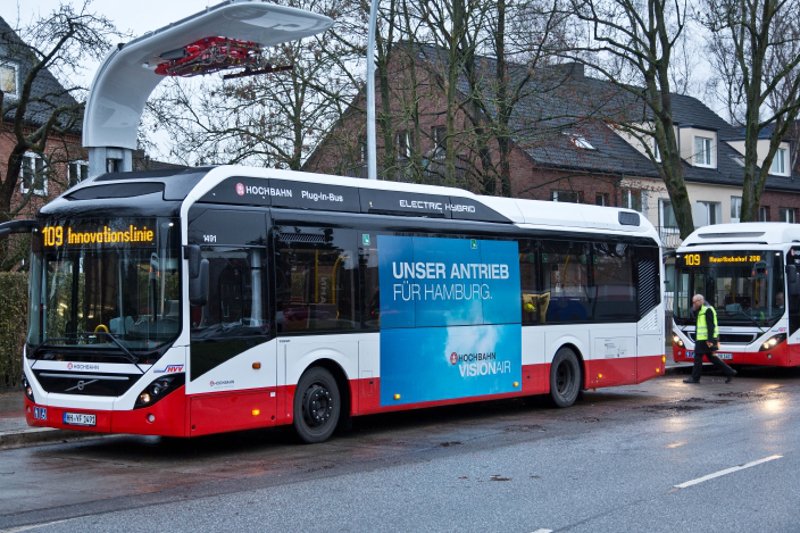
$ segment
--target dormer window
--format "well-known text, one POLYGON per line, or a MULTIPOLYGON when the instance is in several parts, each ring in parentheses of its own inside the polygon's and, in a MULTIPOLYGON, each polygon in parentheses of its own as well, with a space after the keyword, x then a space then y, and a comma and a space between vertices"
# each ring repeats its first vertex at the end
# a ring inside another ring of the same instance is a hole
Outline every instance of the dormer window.
POLYGON ((713 153, 713 138, 701 136, 694 136, 694 160, 695 166, 713 168, 713 161, 712 157, 713 153))
POLYGON ((778 148, 775 153, 769 173, 776 175, 787 176, 789 175, 787 171, 788 167, 787 163, 788 155, 788 150, 785 148, 778 148))
POLYGON ((18 90, 18 69, 17 65, 0 59, 0 91, 2 91, 6 97, 10 97, 15 99, 19 97, 18 90))
POLYGON ((596 150, 596 148, 582 135, 571 133, 565 133, 565 135, 569 135, 571 143, 578 148, 588 150, 596 150))

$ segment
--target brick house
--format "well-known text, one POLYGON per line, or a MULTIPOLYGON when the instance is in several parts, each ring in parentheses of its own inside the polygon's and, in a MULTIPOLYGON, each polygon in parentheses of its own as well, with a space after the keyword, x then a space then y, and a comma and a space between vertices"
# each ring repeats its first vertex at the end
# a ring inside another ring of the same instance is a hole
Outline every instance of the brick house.
MULTIPOLYGON (((514 197, 618 206, 637 209, 658 227, 668 248, 679 245, 678 232, 666 190, 647 151, 653 152, 654 142, 645 148, 643 140, 626 133, 619 125, 625 122, 645 124, 643 105, 620 92, 612 83, 585 75, 582 65, 570 64, 544 67, 534 72, 519 64, 508 67, 510 80, 525 79, 509 122, 511 192, 514 197)), ((446 60, 443 50, 422 46, 394 56, 389 65, 391 83, 388 92, 376 87, 377 113, 381 116, 383 93, 389 95, 393 132, 389 137, 384 134, 380 119, 377 124, 378 178, 442 183, 443 138, 446 126, 445 100, 446 60), (388 162, 384 148, 389 138, 393 144, 388 162)), ((673 112, 684 172, 696 226, 739 220, 744 144, 742 134, 694 97, 672 94, 673 112)), ((366 177, 364 99, 363 91, 308 159, 303 169, 319 172, 366 177)), ((762 198, 761 220, 800 222, 800 175, 790 170, 792 143, 785 142, 775 160, 762 198)), ((475 150, 476 124, 461 107, 455 114, 453 134, 458 160, 457 182, 445 182, 480 192, 480 154, 475 150)), ((484 77, 478 84, 468 84, 463 75, 458 80, 459 101, 477 85, 490 93, 496 65, 492 59, 482 58, 477 62, 484 77)), ((498 145, 492 138, 485 144, 492 160, 497 161, 498 145)))
MULTIPOLYGON (((87 166, 84 152, 81 147, 81 106, 47 69, 39 72, 32 82, 28 108, 24 116, 23 131, 28 135, 45 125, 57 109, 64 110, 57 124, 62 133, 50 135, 42 152, 28 151, 24 156, 21 175, 12 196, 12 211, 19 211, 16 216, 22 218, 31 216, 50 199, 57 197, 70 183, 74 183, 86 176, 87 166)), ((0 171, 5 181, 8 159, 16 143, 14 131, 14 118, 25 80, 34 62, 32 53, 11 27, 0 17, 0 89, 2 93, 2 121, 0 125, 0 171)))

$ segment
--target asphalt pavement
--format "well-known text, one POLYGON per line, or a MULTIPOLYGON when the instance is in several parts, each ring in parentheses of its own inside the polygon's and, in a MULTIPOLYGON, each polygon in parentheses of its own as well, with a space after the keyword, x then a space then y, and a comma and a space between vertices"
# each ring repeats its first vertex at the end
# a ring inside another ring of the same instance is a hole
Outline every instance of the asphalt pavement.
MULTIPOLYGON (((28 426, 25 417, 24 395, 22 389, 0 392, 0 449, 13 448, 57 441, 67 441, 81 438, 98 437, 96 433, 63 430, 28 426)), ((684 363, 675 363, 668 358, 666 369, 667 374, 683 369, 688 369, 692 365, 684 363)))

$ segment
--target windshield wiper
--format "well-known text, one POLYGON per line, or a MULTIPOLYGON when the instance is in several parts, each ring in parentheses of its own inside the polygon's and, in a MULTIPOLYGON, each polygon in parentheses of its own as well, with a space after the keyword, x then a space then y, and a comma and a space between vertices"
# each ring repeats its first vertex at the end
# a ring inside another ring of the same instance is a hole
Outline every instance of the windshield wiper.
POLYGON ((111 333, 107 331, 101 331, 94 334, 101 334, 105 335, 111 339, 113 343, 117 345, 122 351, 128 360, 135 365, 137 365, 139 361, 138 357, 129 350, 116 336, 111 333))
POLYGON ((741 309, 738 309, 733 312, 740 314, 749 320, 754 326, 758 328, 761 334, 765 333, 766 329, 762 329, 763 326, 757 322, 755 318, 741 309))

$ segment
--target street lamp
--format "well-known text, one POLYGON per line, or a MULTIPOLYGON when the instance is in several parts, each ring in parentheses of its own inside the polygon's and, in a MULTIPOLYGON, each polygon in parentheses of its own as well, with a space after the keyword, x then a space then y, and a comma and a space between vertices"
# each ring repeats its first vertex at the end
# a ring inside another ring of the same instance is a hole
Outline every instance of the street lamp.
POLYGON ((373 180, 377 180, 376 145, 375 106, 375 42, 376 26, 378 5, 380 0, 372 0, 371 3, 368 33, 367 60, 367 161, 368 179, 373 180))

